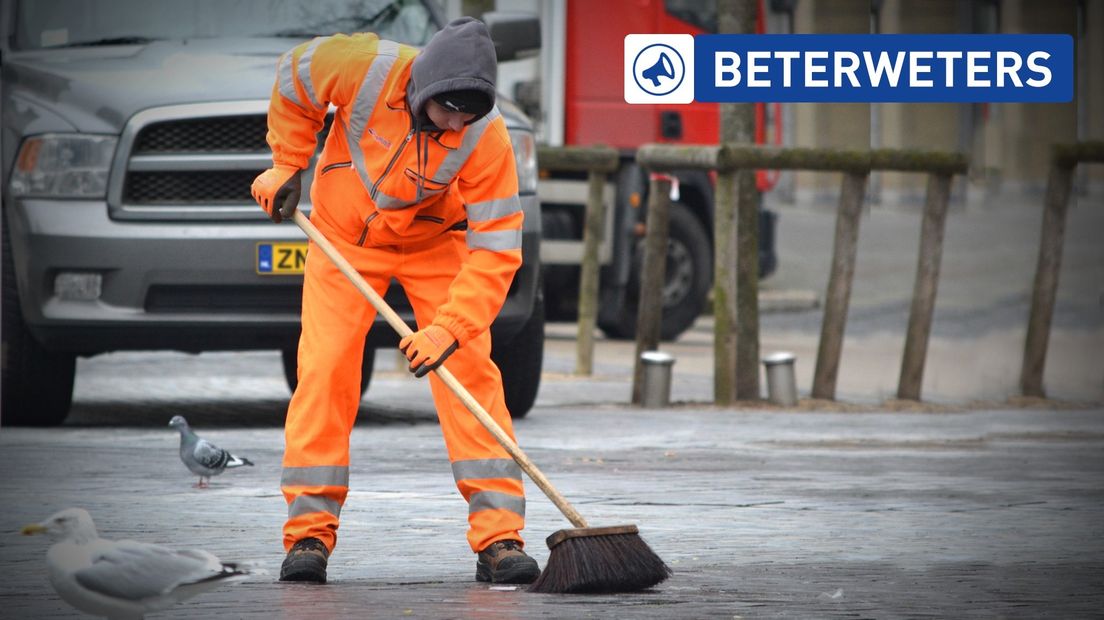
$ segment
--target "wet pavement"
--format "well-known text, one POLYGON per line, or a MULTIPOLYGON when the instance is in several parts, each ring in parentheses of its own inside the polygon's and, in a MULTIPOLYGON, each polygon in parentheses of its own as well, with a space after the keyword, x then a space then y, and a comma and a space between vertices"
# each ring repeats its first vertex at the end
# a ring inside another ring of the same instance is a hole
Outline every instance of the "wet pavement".
MULTIPOLYGON (((89 509, 103 536, 206 549, 227 560, 253 561, 269 573, 211 591, 151 618, 362 618, 1100 618, 1104 598, 1104 346, 1099 229, 1102 210, 1073 210, 1046 379, 1055 401, 1013 400, 1034 252, 1035 214, 1015 210, 997 230, 1017 243, 987 244, 997 211, 952 212, 922 405, 890 401, 895 386, 916 257, 896 248, 915 235, 916 214, 878 211, 864 216, 855 291, 842 360, 838 402, 809 401, 787 409, 759 402, 726 409, 711 406, 711 334, 708 319, 664 349, 676 356, 671 407, 647 410, 629 407, 632 343, 598 340, 593 377, 574 377, 574 325, 549 324, 544 377, 536 408, 515 426, 524 450, 593 525, 637 524, 651 547, 672 566, 674 577, 649 592, 600 596, 541 595, 474 582, 474 557, 465 541, 466 506, 455 488, 425 382, 408 377, 393 352, 377 352, 376 371, 352 437, 351 489, 326 587, 279 584, 280 530, 287 509, 278 489, 287 393, 277 353, 127 353, 79 360, 74 410, 64 426, 51 429, 0 428, 0 618, 77 618, 48 585, 45 567, 46 539, 18 536, 18 528, 68 506, 89 509), (166 423, 182 414, 202 436, 257 464, 213 478, 211 489, 199 490, 177 456, 177 435, 166 423)), ((783 265, 763 291, 820 294, 830 248, 831 213, 785 212, 779 239, 783 265)), ((809 392, 820 321, 814 306, 763 314, 762 351, 795 351, 799 393, 809 392)), ((528 483, 528 550, 543 566, 548 556, 543 537, 570 525, 532 483, 528 483)))
MULTIPOLYGON (((381 364, 353 434, 351 487, 326 587, 278 584, 284 502, 278 490, 283 439, 279 424, 287 394, 277 375, 258 378, 257 366, 279 358, 273 353, 174 358, 139 354, 102 358, 85 367, 77 405, 65 426, 53 429, 4 429, 0 434, 1 545, 0 616, 7 618, 65 618, 77 615, 51 589, 44 572, 45 538, 17 536, 17 528, 69 505, 88 508, 104 536, 207 549, 227 560, 250 560, 270 571, 243 583, 223 587, 151 617, 172 618, 486 618, 1063 617, 1099 617, 1104 596, 1104 412, 1098 408, 1021 408, 912 412, 782 410, 768 406, 721 409, 699 402, 646 411, 628 407, 611 395, 618 375, 592 380, 549 374, 537 407, 516 428, 528 454, 593 525, 638 524, 645 539, 675 572, 669 581, 648 592, 605 596, 540 595, 473 582, 474 558, 464 541, 466 508, 455 489, 424 385, 381 364), (165 425, 174 414, 184 414, 202 436, 257 464, 213 478, 211 489, 199 490, 176 456, 177 435, 165 425), (156 398, 128 394, 124 386, 158 382, 167 387, 156 398)), ((533 484, 528 483, 528 549, 543 566, 548 557, 542 538, 569 525, 533 484)))

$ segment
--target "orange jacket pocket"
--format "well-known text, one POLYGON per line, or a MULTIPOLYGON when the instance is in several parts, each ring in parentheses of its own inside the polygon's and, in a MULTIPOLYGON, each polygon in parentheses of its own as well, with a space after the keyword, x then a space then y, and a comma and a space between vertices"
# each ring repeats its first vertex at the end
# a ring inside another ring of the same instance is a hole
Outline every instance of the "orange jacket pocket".
POLYGON ((369 196, 351 162, 336 162, 320 168, 313 182, 311 193, 313 211, 328 224, 330 228, 339 232, 346 241, 354 242, 361 233, 366 216, 374 210, 369 196))
POLYGON ((421 200, 440 194, 448 189, 450 182, 443 183, 420 175, 415 171, 407 167, 404 172, 406 179, 412 184, 416 191, 420 188, 421 192, 417 197, 421 200))

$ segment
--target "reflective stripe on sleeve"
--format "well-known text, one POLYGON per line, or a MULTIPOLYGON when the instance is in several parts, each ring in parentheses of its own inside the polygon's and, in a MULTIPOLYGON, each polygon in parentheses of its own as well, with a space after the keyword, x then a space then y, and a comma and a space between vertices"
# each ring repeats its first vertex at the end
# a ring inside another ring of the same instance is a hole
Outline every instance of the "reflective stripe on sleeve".
POLYGON ((314 108, 319 109, 323 107, 322 103, 318 101, 317 96, 314 90, 311 75, 311 63, 313 55, 319 45, 331 37, 321 37, 313 40, 298 60, 298 78, 309 98, 309 102, 314 108))
POLYGON ((304 107, 298 96, 294 83, 294 74, 292 66, 293 62, 293 52, 289 51, 281 56, 278 67, 278 88, 281 96, 290 101, 301 108, 304 107))
POLYGON ((492 200, 478 203, 474 203, 467 205, 467 216, 470 221, 475 222, 480 222, 497 219, 522 211, 520 201, 516 194, 507 198, 492 200))
POLYGON ((500 252, 509 250, 522 249, 522 233, 521 229, 498 231, 478 232, 469 228, 466 234, 467 247, 471 250, 481 249, 500 252))

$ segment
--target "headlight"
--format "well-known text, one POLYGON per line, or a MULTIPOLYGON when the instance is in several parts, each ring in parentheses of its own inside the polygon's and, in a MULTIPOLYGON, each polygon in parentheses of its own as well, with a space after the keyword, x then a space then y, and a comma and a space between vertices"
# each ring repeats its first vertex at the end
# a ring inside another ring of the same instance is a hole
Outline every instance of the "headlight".
POLYGON ((537 189, 538 169, 537 165, 535 140, 533 134, 527 131, 511 130, 510 135, 516 162, 519 186, 519 193, 535 193, 537 189))
POLYGON ((11 180, 12 195, 25 196, 85 198, 102 198, 106 196, 107 180, 117 141, 114 136, 74 134, 43 134, 26 139, 21 146, 11 180))

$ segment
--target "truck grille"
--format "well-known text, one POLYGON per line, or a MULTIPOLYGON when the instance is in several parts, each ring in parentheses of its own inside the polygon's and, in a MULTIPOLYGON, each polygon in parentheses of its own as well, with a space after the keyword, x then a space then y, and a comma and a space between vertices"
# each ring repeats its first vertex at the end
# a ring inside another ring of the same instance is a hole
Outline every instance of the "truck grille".
MULTIPOLYGON (((124 133, 125 173, 114 191, 112 200, 114 216, 125 219, 256 219, 263 215, 253 202, 250 187, 254 178, 271 165, 271 153, 267 141, 267 102, 252 102, 248 104, 201 104, 158 109, 136 115, 124 133)), ((332 122, 331 113, 318 137, 319 150, 325 140, 332 122)))
POLYGON ((182 172, 135 172, 128 175, 125 193, 128 202, 151 204, 183 204, 190 203, 229 204, 252 203, 250 188, 252 181, 260 171, 242 171, 182 172))
POLYGON ((269 148, 266 141, 267 120, 265 115, 241 115, 234 116, 168 121, 148 125, 139 132, 131 154, 138 155, 157 153, 220 153, 267 152, 269 148))

